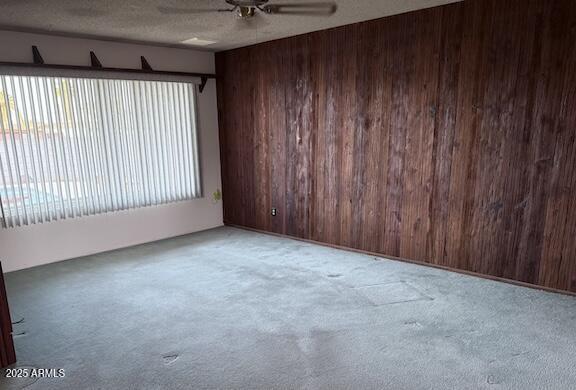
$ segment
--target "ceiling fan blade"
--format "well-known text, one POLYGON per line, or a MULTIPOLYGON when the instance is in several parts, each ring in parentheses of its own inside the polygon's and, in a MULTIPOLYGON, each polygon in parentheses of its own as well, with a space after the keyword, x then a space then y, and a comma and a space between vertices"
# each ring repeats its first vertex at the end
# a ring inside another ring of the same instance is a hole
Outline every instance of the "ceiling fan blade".
POLYGON ((218 9, 196 8, 185 8, 169 7, 159 6, 157 8, 160 13, 167 14, 195 14, 200 13, 219 12, 232 11, 232 9, 228 10, 229 9, 218 9))
POLYGON ((262 8, 266 13, 275 14, 306 15, 319 16, 328 16, 334 14, 337 9, 337 4, 333 2, 313 2, 309 3, 291 3, 269 4, 262 7, 262 8))

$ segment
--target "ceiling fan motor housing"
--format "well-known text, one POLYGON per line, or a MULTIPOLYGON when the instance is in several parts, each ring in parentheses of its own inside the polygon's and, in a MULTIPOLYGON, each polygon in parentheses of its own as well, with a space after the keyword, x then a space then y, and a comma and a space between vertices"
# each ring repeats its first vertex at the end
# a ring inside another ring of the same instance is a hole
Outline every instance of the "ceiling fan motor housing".
POLYGON ((257 7, 265 5, 270 0, 226 0, 227 3, 234 6, 241 7, 249 8, 253 7, 257 7))
POLYGON ((265 5, 269 0, 226 0, 226 2, 234 7, 234 9, 237 9, 238 15, 239 17, 244 19, 253 17, 255 15, 256 9, 261 9, 260 7, 265 5))

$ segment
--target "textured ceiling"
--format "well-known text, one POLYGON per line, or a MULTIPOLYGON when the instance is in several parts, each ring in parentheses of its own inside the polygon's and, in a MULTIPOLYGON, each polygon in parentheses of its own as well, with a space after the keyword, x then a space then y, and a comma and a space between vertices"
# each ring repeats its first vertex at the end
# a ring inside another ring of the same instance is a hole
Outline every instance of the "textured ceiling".
MULTIPOLYGON (((182 46, 181 42, 194 37, 218 42, 204 48, 215 51, 244 46, 257 43, 400 13, 454 2, 460 0, 336 0, 339 7, 337 13, 330 17, 321 17, 282 15, 262 15, 248 23, 238 19, 233 13, 208 13, 177 15, 167 15, 159 12, 158 7, 197 8, 226 8, 225 0, 51 0, 0 0, 0 29, 57 34, 125 41, 143 42, 173 46, 182 46)), ((271 0, 271 4, 285 2, 306 2, 306 0, 271 0)))

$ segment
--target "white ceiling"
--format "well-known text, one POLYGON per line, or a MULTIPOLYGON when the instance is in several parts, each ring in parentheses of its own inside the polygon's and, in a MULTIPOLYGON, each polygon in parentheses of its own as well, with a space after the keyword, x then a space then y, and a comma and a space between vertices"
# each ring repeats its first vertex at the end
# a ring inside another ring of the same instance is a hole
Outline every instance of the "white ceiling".
MULTIPOLYGON (((339 9, 332 17, 321 17, 282 15, 262 15, 248 24, 231 13, 207 13, 180 15, 167 15, 159 12, 158 7, 195 8, 226 8, 225 0, 50 0, 0 0, 0 29, 18 31, 58 34, 91 38, 151 43, 172 46, 182 46, 181 42, 194 37, 218 42, 204 48, 216 51, 233 48, 372 19, 419 9, 455 2, 461 0, 336 0, 339 9)), ((270 3, 295 2, 304 2, 312 0, 271 0, 270 3)))

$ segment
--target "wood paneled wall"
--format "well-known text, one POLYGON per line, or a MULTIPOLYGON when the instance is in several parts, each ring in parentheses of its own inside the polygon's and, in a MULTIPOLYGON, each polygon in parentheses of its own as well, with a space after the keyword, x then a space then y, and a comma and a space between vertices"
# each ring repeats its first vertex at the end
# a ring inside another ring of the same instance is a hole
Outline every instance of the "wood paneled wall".
POLYGON ((216 58, 225 222, 273 232, 576 292, 576 1, 570 0, 468 0, 458 3, 218 53, 216 58), (276 218, 270 215, 271 206, 279 209, 276 218))

